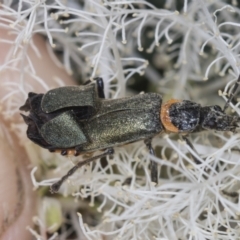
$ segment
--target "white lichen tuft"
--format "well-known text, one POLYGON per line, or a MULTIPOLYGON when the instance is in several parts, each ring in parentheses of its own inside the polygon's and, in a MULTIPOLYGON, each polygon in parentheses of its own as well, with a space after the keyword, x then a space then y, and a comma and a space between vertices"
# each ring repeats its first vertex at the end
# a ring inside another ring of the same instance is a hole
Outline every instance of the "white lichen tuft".
MULTIPOLYGON (((206 105, 218 104, 222 106, 227 100, 240 71, 240 26, 239 22, 240 14, 239 4, 235 1, 230 5, 218 0, 203 0, 181 1, 182 5, 177 0, 155 1, 91 0, 80 1, 70 0, 35 1, 27 0, 13 1, 3 0, 0 10, 0 27, 6 29, 13 36, 12 40, 0 39, 12 47, 0 70, 3 74, 5 70, 19 73, 19 81, 9 83, 8 79, 12 76, 4 75, 1 85, 8 92, 1 101, 3 115, 8 119, 18 112, 19 104, 24 102, 29 91, 38 91, 25 81, 26 74, 48 91, 48 84, 36 75, 33 63, 26 53, 26 48, 31 48, 37 56, 42 56, 32 40, 35 33, 44 36, 48 45, 49 55, 58 65, 62 65, 68 73, 85 81, 98 76, 104 79, 107 98, 118 98, 131 94, 127 88, 127 83, 138 83, 139 75, 143 76, 154 91, 162 94, 167 99, 171 98, 188 99, 206 105)), ((240 176, 239 148, 240 136, 239 132, 234 133, 208 132, 191 134, 191 140, 199 155, 181 141, 179 135, 159 135, 153 140, 153 145, 156 150, 156 157, 151 157, 142 141, 126 146, 116 148, 114 156, 107 158, 107 164, 99 161, 81 168, 62 185, 55 208, 50 211, 46 206, 54 202, 46 197, 50 185, 63 175, 78 161, 83 157, 68 159, 26 143, 25 126, 21 123, 13 126, 24 143, 33 168, 31 175, 34 189, 39 191, 39 216, 34 217, 36 228, 27 228, 36 239, 74 239, 145 239, 239 239, 240 231, 240 202, 239 198, 240 176), (158 186, 151 183, 149 168, 150 158, 158 163, 160 172, 158 186), (193 154, 202 164, 195 164, 189 153, 193 154), (51 214, 60 216, 54 224, 51 214)), ((230 107, 239 115, 239 105, 237 97, 230 107)), ((63 86, 63 80, 55 79, 59 86, 63 86)))

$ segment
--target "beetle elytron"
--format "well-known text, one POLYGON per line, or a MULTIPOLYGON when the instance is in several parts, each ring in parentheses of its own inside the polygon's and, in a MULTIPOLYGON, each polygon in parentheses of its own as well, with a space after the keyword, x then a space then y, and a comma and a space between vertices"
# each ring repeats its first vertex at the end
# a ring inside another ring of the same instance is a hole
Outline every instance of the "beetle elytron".
MULTIPOLYGON (((116 146, 141 140, 144 140, 151 154, 155 154, 151 145, 151 139, 157 135, 164 132, 172 133, 170 132, 179 133, 185 135, 189 133, 210 129, 221 131, 235 131, 238 126, 239 117, 226 115, 219 106, 207 106, 202 108, 200 104, 186 100, 181 101, 172 99, 163 104, 161 95, 154 93, 148 93, 120 99, 105 99, 103 81, 101 78, 97 78, 95 83, 90 82, 86 85, 80 86, 70 86, 53 89, 44 94, 38 94, 30 92, 25 103, 19 110, 30 111, 29 116, 21 115, 28 126, 27 133, 28 138, 38 145, 51 151, 56 151, 60 150, 62 155, 66 155, 74 152, 76 156, 80 154, 97 150, 104 150, 103 154, 90 158, 79 163, 57 182, 51 186, 51 192, 53 193, 58 191, 62 183, 80 167, 87 163, 107 155, 114 154, 113 147, 116 146)), ((152 160, 151 165, 151 177, 152 181, 157 183, 158 179, 157 166, 152 160)))

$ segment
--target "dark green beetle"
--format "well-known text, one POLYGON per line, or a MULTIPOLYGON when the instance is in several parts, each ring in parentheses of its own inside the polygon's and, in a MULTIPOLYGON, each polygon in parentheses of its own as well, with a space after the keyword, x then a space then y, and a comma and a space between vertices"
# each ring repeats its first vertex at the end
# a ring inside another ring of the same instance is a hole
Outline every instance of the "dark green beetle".
MULTIPOLYGON (((117 99, 105 99, 103 82, 101 78, 96 78, 96 84, 92 83, 82 86, 71 86, 58 88, 51 90, 44 94, 29 93, 26 103, 19 109, 30 112, 29 116, 22 115, 26 124, 28 125, 27 134, 28 138, 37 144, 52 151, 60 150, 62 155, 66 155, 73 152, 76 156, 82 153, 91 152, 98 150, 106 150, 103 154, 91 158, 84 161, 80 162, 72 169, 59 181, 51 186, 51 192, 57 192, 63 181, 75 172, 81 166, 98 158, 108 155, 113 154, 113 147, 116 146, 141 140, 144 140, 151 154, 155 154, 151 144, 151 139, 158 134, 164 132, 172 132, 185 134, 206 129, 213 129, 221 131, 234 131, 238 125, 239 118, 226 115, 219 106, 202 107, 198 104, 187 100, 182 101, 172 99, 163 105, 161 95, 154 93, 141 94, 132 97, 117 99)), ((152 181, 157 183, 158 177, 156 162, 151 162, 151 177, 152 181)))
POLYGON ((64 87, 51 90, 44 95, 42 94, 29 93, 27 101, 20 109, 31 112, 29 116, 22 115, 29 127, 27 131, 27 135, 31 140, 39 145, 52 151, 57 149, 61 149, 63 155, 67 154, 67 149, 76 149, 75 155, 86 152, 113 147, 117 145, 132 142, 143 139, 151 138, 163 130, 162 124, 159 120, 159 111, 161 107, 161 96, 155 93, 138 95, 128 98, 109 100, 98 98, 95 84, 84 86, 76 86, 64 87))

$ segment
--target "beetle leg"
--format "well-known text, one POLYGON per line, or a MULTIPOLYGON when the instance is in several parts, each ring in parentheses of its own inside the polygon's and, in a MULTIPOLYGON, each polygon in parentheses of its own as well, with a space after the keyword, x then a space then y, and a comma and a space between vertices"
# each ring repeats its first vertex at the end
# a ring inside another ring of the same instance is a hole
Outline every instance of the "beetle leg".
POLYGON ((234 198, 239 197, 239 193, 237 192, 228 192, 224 190, 222 190, 222 193, 230 197, 234 198))
MULTIPOLYGON (((158 182, 158 166, 157 162, 153 161, 152 159, 150 162, 151 177, 151 181, 157 184, 158 182)), ((154 156, 155 156, 155 153, 153 148, 152 147, 151 140, 153 139, 148 139, 143 142, 146 144, 146 145, 148 149, 150 154, 154 156)))
POLYGON ((129 178, 126 178, 122 184, 122 186, 126 185, 130 185, 132 181, 132 177, 127 177, 129 178))
POLYGON ((81 152, 82 151, 80 151, 75 148, 75 151, 74 156, 79 156, 81 152))
POLYGON ((93 79, 95 80, 97 85, 98 93, 99 98, 105 99, 104 87, 104 83, 102 78, 98 77, 93 79))
MULTIPOLYGON (((105 99, 104 88, 104 83, 102 78, 98 77, 94 78, 94 79, 96 82, 98 94, 98 97, 101 98, 105 99)), ((89 80, 85 82, 84 85, 87 85, 93 83, 91 80, 89 80)))
POLYGON ((50 191, 52 194, 58 192, 59 189, 63 182, 69 177, 75 173, 77 169, 87 164, 100 158, 105 157, 105 156, 114 154, 114 152, 113 148, 108 148, 110 149, 106 149, 104 153, 93 157, 85 160, 83 161, 78 162, 75 166, 68 171, 66 175, 65 175, 58 181, 50 186, 50 191))
POLYGON ((239 87, 240 83, 240 74, 237 80, 234 85, 232 92, 231 91, 230 96, 227 101, 224 107, 223 108, 223 112, 225 112, 225 111, 228 107, 230 103, 235 95, 239 87))
POLYGON ((61 150, 61 154, 62 156, 66 156, 68 154, 67 150, 61 150))
MULTIPOLYGON (((189 139, 185 136, 181 136, 182 138, 193 151, 197 154, 199 153, 197 151, 189 139)), ((201 164, 201 163, 195 156, 190 153, 192 158, 196 164, 201 164)))

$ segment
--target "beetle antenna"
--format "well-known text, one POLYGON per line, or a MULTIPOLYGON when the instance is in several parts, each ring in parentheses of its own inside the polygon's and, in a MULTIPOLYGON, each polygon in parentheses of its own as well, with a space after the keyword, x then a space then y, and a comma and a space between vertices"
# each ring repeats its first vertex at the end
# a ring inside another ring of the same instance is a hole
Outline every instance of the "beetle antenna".
POLYGON ((240 84, 240 74, 235 84, 234 85, 232 92, 231 91, 230 96, 227 101, 223 109, 223 112, 225 112, 225 111, 228 107, 229 105, 236 93, 240 84))
POLYGON ((66 175, 65 175, 58 181, 50 186, 50 191, 52 194, 58 192, 59 189, 64 181, 69 177, 75 173, 77 169, 89 163, 98 159, 99 158, 105 157, 105 156, 114 154, 114 152, 113 148, 106 149, 104 153, 93 157, 85 160, 83 161, 78 162, 75 166, 68 171, 66 175))
MULTIPOLYGON (((156 184, 158 184, 158 163, 152 160, 150 162, 151 177, 151 181, 156 184)), ((152 139, 148 139, 143 142, 146 144, 146 145, 149 151, 150 155, 155 156, 155 153, 151 143, 152 139)))

